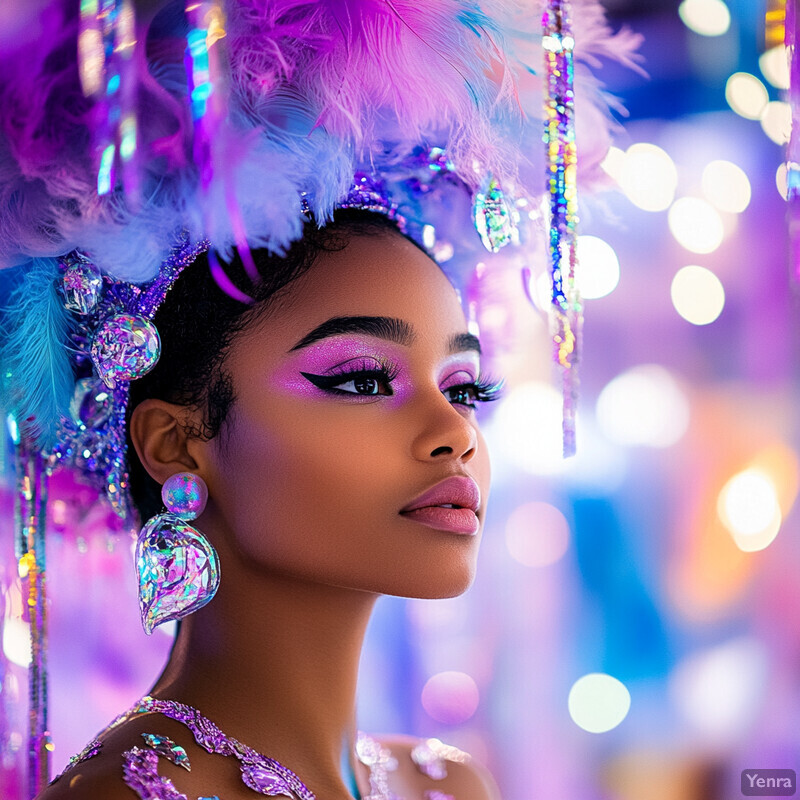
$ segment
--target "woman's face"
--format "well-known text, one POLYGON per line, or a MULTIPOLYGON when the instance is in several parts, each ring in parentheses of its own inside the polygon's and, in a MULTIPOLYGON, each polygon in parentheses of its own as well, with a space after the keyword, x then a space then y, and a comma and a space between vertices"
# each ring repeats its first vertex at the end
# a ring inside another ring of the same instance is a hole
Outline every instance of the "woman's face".
POLYGON ((456 293, 435 263, 399 234, 354 235, 343 251, 321 254, 313 267, 292 284, 267 316, 237 338, 224 365, 234 381, 236 400, 221 436, 203 444, 202 464, 210 495, 209 509, 197 523, 202 530, 205 517, 235 542, 233 549, 250 567, 325 584, 387 594, 422 597, 446 597, 462 593, 472 581, 489 490, 490 471, 488 455, 474 415, 480 362, 476 339, 469 335, 456 293))

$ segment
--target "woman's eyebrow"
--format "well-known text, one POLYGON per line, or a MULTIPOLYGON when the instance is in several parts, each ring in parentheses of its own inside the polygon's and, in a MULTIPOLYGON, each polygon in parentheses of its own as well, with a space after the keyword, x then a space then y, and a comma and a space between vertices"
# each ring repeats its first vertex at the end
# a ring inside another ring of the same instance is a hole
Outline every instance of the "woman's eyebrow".
POLYGON ((448 349, 450 353, 455 353, 467 351, 474 351, 481 354, 481 346, 478 338, 472 334, 468 333, 463 333, 452 336, 449 343, 448 349))
POLYGON ((344 316, 331 318, 313 329, 291 348, 289 352, 303 348, 322 339, 337 335, 356 333, 378 337, 405 346, 410 345, 416 336, 410 324, 400 319, 380 316, 344 316))
MULTIPOLYGON (((405 346, 411 345, 416 335, 410 324, 402 319, 379 316, 344 316, 331 318, 313 329, 291 348, 289 352, 303 348, 322 339, 338 335, 353 333, 370 335, 405 346)), ((452 335, 448 343, 448 352, 453 353, 468 351, 474 351, 481 354, 481 347, 478 338, 469 332, 452 335)))

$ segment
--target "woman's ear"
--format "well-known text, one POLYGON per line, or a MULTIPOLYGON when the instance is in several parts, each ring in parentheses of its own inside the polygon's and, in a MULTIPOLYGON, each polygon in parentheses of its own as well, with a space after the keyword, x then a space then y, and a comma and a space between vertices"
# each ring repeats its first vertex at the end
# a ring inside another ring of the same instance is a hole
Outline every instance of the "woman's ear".
POLYGON ((191 420, 192 412, 184 406, 174 404, 151 398, 143 401, 133 410, 130 422, 130 434, 132 442, 141 463, 149 475, 160 484, 176 473, 187 471, 197 471, 198 465, 190 452, 190 439, 188 431, 192 429, 191 420))

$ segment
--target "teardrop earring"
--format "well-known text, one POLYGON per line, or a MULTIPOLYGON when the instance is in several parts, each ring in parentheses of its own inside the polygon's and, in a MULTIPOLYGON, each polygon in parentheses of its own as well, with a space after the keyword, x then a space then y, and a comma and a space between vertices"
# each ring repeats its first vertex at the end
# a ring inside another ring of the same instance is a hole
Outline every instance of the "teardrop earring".
POLYGON ((139 533, 136 549, 140 613, 145 632, 150 635, 155 627, 169 620, 179 620, 207 604, 213 597, 219 587, 219 560, 216 551, 204 535, 188 523, 203 512, 208 498, 207 486, 201 477, 193 473, 183 472, 171 476, 162 487, 162 500, 168 510, 149 519, 139 533))

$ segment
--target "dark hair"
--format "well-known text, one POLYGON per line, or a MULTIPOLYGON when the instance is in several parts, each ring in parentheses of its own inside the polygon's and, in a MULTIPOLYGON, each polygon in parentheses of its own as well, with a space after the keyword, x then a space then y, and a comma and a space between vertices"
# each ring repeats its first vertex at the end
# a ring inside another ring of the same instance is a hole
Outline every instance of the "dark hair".
MULTIPOLYGON (((206 254, 184 269, 155 315, 154 321, 161 338, 162 349, 158 363, 149 374, 131 383, 128 418, 135 407, 147 398, 157 398, 202 411, 201 424, 189 434, 207 440, 218 435, 236 399, 232 379, 224 367, 225 356, 236 335, 265 313, 280 296, 281 291, 310 268, 321 253, 340 251, 346 247, 352 235, 367 235, 399 230, 395 222, 382 215, 348 208, 336 212, 333 220, 321 228, 312 222, 306 223, 302 237, 295 242, 283 257, 264 250, 254 250, 252 254, 262 280, 255 287, 251 287, 238 253, 226 270, 233 282, 251 295, 255 302, 250 306, 232 298, 219 288, 211 275, 206 254)), ((161 510, 160 485, 145 472, 131 443, 128 424, 128 451, 131 497, 143 521, 161 510)))

